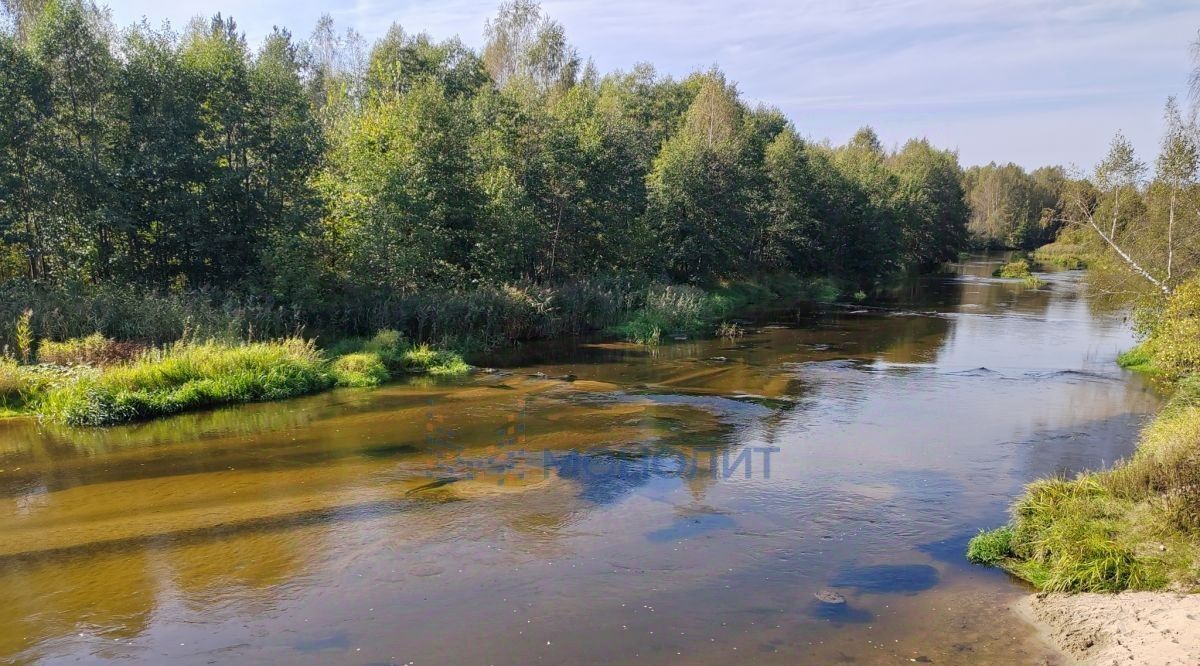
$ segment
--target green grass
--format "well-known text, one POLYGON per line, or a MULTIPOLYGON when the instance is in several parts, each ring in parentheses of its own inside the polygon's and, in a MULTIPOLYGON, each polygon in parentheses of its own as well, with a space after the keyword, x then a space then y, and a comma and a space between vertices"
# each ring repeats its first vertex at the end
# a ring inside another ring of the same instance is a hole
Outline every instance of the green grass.
POLYGON ((969 561, 978 564, 996 566, 1013 555, 1011 545, 1013 533, 1012 529, 1006 525, 990 531, 982 531, 968 543, 967 557, 969 561))
POLYGON ((616 324, 608 328, 608 333, 639 344, 656 345, 665 337, 684 336, 691 337, 712 335, 719 324, 733 314, 755 308, 786 306, 802 302, 833 302, 844 292, 833 280, 825 278, 804 278, 788 275, 767 275, 758 279, 724 282, 709 290, 687 285, 651 285, 642 293, 640 306, 633 308, 616 324))
POLYGON ((322 353, 309 341, 292 338, 276 342, 231 344, 213 342, 199 343, 179 343, 167 349, 152 353, 133 363, 113 368, 50 390, 38 401, 37 413, 58 423, 75 426, 105 426, 150 419, 214 406, 285 399, 329 389, 336 382, 322 353))
POLYGON ((1155 361, 1154 351, 1150 341, 1145 341, 1135 347, 1120 354, 1117 359, 1117 364, 1121 367, 1133 371, 1151 375, 1158 374, 1159 370, 1155 361))
POLYGON ((1087 268, 1088 263, 1086 250, 1080 245, 1062 242, 1055 242, 1043 246, 1034 251, 1033 258, 1041 264, 1047 264, 1070 270, 1078 270, 1087 268))
MULTIPOLYGON (((403 372, 445 376, 462 375, 471 369, 457 353, 410 345, 398 333, 384 330, 371 339, 349 340, 335 346, 337 352, 332 358, 309 341, 294 337, 271 342, 180 342, 165 348, 144 352, 136 360, 104 366, 21 366, 11 361, 0 362, 0 413, 34 413, 53 422, 73 426, 110 426, 225 405, 280 400, 322 391, 335 387, 374 387, 403 372)), ((72 342, 51 353, 75 359, 83 349, 111 349, 111 341, 72 342)))
POLYGON ((401 363, 405 371, 414 374, 426 374, 445 377, 460 376, 470 372, 471 366, 467 364, 459 354, 450 351, 436 350, 427 345, 420 345, 408 349, 403 353, 401 363))
POLYGON ((391 376, 379 354, 367 352, 359 352, 336 357, 330 364, 330 370, 337 385, 341 387, 350 387, 361 388, 377 386, 389 380, 391 376))
POLYGON ((993 272, 994 277, 1009 279, 1018 279, 1024 282, 1028 286, 1036 288, 1044 284, 1041 280, 1036 277, 1032 272, 1030 263, 1025 259, 1021 258, 1010 262, 993 272))
MULTIPOLYGON (((354 360, 343 362, 349 374, 366 374, 381 378, 380 368, 390 376, 405 374, 425 374, 444 377, 467 375, 472 369, 458 352, 436 349, 427 344, 412 345, 399 333, 393 330, 383 330, 370 340, 360 338, 344 340, 330 347, 329 353, 336 358, 334 365, 336 371, 340 359, 350 357, 354 360), (374 367, 367 371, 368 366, 374 367)), ((348 374, 346 381, 355 382, 342 385, 368 386, 382 383, 386 378, 372 384, 370 377, 351 378, 348 374)))

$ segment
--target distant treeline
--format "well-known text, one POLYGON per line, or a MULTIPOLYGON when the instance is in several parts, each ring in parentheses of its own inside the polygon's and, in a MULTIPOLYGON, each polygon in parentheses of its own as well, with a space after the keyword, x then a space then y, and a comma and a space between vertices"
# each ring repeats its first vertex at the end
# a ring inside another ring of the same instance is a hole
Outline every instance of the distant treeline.
POLYGON ((603 76, 568 44, 561 26, 526 0, 505 3, 487 26, 487 44, 478 53, 455 40, 441 42, 394 27, 370 48, 352 31, 340 32, 325 18, 306 41, 278 28, 258 48, 250 48, 232 19, 196 20, 180 33, 145 23, 117 31, 97 7, 77 0, 6 2, 10 27, 0 39, 0 277, 52 283, 128 284, 157 290, 210 288, 266 296, 302 307, 389 293, 521 282, 544 284, 608 273, 636 273, 683 283, 775 271, 841 278, 864 288, 906 269, 949 259, 965 245, 967 212, 957 156, 917 139, 892 152, 867 128, 841 148, 807 142, 777 109, 748 106, 717 69, 678 80, 660 76, 648 65, 603 76))

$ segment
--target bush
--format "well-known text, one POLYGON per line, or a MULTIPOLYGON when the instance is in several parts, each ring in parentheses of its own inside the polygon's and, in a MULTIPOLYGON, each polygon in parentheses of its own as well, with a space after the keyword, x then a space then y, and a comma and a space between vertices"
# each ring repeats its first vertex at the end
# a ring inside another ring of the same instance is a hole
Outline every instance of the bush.
POLYGON ((73 366, 84 365, 102 367, 126 363, 136 360, 146 351, 146 346, 125 342, 119 342, 106 338, 99 332, 84 338, 74 338, 63 342, 43 341, 39 345, 37 355, 40 362, 62 366, 73 366))
POLYGON ((38 392, 38 381, 35 375, 12 360, 0 360, 0 410, 9 411, 17 411, 29 402, 38 392))
POLYGON ((709 329, 713 322, 726 314, 730 309, 728 296, 711 296, 699 288, 690 286, 668 285, 657 285, 647 290, 643 305, 614 330, 631 341, 649 345, 657 344, 664 334, 694 335, 709 329))
POLYGON ((379 354, 366 352, 349 354, 338 357, 331 363, 331 372, 337 385, 343 387, 372 387, 377 386, 389 380, 390 376, 387 368, 379 354))

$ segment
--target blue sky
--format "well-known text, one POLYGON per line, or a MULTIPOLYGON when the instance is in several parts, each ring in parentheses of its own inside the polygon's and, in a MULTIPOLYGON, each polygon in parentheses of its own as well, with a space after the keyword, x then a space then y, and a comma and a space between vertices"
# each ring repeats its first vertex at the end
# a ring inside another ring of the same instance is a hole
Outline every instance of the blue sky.
MULTIPOLYGON (((1167 95, 1184 95, 1191 64, 1190 46, 1200 28, 1200 3, 1195 0, 628 0, 544 0, 544 11, 564 24, 570 40, 604 72, 651 61, 661 72, 682 75, 717 64, 738 84, 746 98, 780 107, 806 136, 842 143, 860 126, 870 123, 889 146, 916 135, 959 151, 963 164, 1012 161, 1031 168, 1052 162, 1089 168, 1102 156, 1113 133, 1124 130, 1148 162, 1159 140, 1161 111, 1167 95)), ((321 13, 330 13, 341 28, 352 27, 373 41, 395 20, 410 32, 426 31, 439 38, 457 35, 472 46, 481 46, 484 21, 495 12, 495 0, 109 0, 115 22, 123 26, 144 17, 181 27, 193 15, 220 12, 234 17, 255 44, 275 25, 287 26, 297 36, 307 36, 321 13)))

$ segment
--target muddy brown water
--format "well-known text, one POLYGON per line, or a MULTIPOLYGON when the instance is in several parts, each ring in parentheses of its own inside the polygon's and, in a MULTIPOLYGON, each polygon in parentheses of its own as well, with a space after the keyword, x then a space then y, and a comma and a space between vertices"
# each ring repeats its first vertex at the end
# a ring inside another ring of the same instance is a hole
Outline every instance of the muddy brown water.
POLYGON ((841 308, 754 328, 741 340, 674 341, 654 351, 622 344, 564 342, 529 346, 502 360, 502 371, 452 383, 410 383, 230 409, 103 431, 70 431, 17 419, 0 425, 0 663, 264 663, 293 664, 874 663, 1013 664, 1054 659, 1004 606, 1027 591, 1018 581, 963 561, 966 540, 981 527, 997 525, 1022 484, 1036 477, 1097 467, 1131 452, 1138 427, 1160 402, 1153 390, 1112 362, 1133 340, 1123 319, 1091 310, 1079 272, 1053 273, 1041 289, 989 278, 995 261, 964 262, 957 275, 923 279, 890 308, 841 308))

